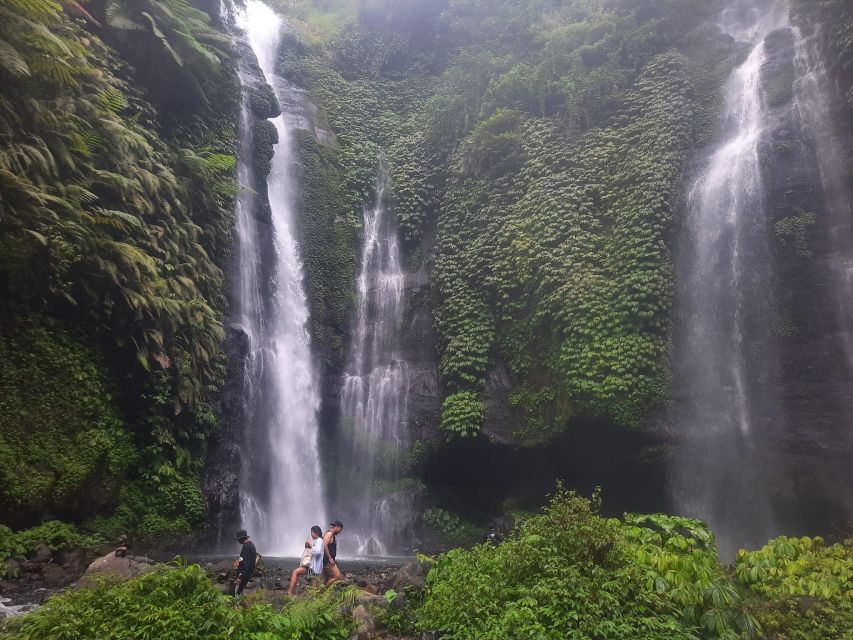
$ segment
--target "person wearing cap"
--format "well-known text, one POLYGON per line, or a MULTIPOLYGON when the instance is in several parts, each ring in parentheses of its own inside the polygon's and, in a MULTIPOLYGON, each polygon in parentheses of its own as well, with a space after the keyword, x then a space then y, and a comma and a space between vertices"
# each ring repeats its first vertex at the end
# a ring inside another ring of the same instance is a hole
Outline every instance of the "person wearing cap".
POLYGON ((336 536, 341 534, 343 527, 341 520, 334 520, 330 525, 330 529, 324 534, 323 538, 325 550, 325 557, 326 561, 323 568, 323 575, 326 579, 325 584, 327 587, 342 578, 342 574, 336 562, 336 555, 337 547, 336 536))
POLYGON ((236 535, 236 540, 242 544, 240 556, 236 562, 237 566, 237 574, 234 584, 234 596, 240 595, 251 578, 255 569, 257 557, 257 551, 246 530, 239 530, 236 535))

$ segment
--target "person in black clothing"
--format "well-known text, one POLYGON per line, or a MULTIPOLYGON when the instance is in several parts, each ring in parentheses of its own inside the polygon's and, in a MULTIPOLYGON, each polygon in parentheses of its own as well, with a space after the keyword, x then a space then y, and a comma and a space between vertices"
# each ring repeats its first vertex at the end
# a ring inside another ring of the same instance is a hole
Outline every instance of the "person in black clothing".
POLYGON ((236 540, 242 544, 239 560, 235 561, 237 564, 237 574, 234 584, 234 595, 240 595, 251 578, 255 569, 257 557, 257 551, 246 530, 239 530, 236 535, 236 540))
POLYGON ((323 538, 325 550, 325 561, 323 569, 323 575, 326 579, 325 586, 329 586, 342 578, 342 574, 336 562, 336 556, 337 546, 336 537, 343 531, 343 524, 339 519, 330 524, 330 529, 324 534, 323 538))

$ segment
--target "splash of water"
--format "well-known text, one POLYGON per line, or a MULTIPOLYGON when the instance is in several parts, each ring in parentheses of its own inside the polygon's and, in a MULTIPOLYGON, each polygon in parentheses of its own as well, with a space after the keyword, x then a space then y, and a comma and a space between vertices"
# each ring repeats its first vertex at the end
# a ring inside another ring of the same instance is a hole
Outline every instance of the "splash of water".
MULTIPOLYGON (((262 552, 271 555, 298 555, 307 532, 313 524, 323 524, 324 503, 318 448, 318 415, 320 399, 312 360, 308 328, 309 312, 303 285, 303 268, 294 234, 292 152, 287 112, 272 120, 278 135, 267 183, 271 217, 268 222, 260 218, 255 199, 249 191, 253 182, 250 109, 244 98, 238 178, 243 189, 236 207, 237 265, 236 313, 248 342, 244 395, 245 433, 240 482, 241 519, 262 552)), ((279 16, 262 2, 250 0, 238 20, 267 81, 286 104, 275 66, 283 23, 279 16)))

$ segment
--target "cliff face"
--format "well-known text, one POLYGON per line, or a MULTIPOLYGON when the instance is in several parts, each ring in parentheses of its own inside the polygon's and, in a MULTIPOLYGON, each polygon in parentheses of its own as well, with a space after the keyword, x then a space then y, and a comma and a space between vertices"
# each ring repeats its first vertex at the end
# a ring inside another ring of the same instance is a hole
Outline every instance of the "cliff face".
POLYGON ((770 239, 776 276, 777 317, 771 319, 780 348, 776 377, 767 383, 779 386, 783 403, 783 424, 768 430, 762 444, 776 459, 777 513, 785 526, 794 530, 806 526, 843 527, 853 508, 850 498, 849 462, 853 445, 848 426, 853 418, 853 376, 849 355, 850 325, 847 276, 851 248, 850 167, 853 140, 850 136, 850 111, 842 89, 850 83, 851 69, 835 63, 839 56, 830 47, 826 14, 807 12, 795 15, 795 28, 777 31, 768 38, 768 58, 761 75, 776 125, 761 152, 773 233, 770 239))

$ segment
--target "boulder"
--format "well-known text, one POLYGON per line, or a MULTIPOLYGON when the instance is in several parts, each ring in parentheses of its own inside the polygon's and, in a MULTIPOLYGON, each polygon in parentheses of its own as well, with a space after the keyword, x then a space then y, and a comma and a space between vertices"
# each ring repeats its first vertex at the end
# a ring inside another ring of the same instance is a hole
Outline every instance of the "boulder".
POLYGON ((86 552, 80 548, 61 552, 59 559, 59 563, 66 572, 75 578, 81 576, 85 571, 87 567, 86 556, 86 552))
POLYGON ((153 564, 146 561, 140 561, 138 556, 118 558, 113 551, 108 554, 97 559, 89 565, 85 573, 78 583, 78 587, 89 586, 94 580, 95 576, 104 576, 108 575, 116 577, 123 581, 149 572, 154 570, 153 564))
POLYGON ((76 576, 72 576, 61 567, 52 563, 45 566, 41 573, 45 586, 49 588, 54 588, 63 587, 73 582, 76 576))
POLYGON ((375 632, 375 622, 368 608, 360 604, 352 610, 352 617, 356 623, 357 629, 356 637, 360 640, 367 640, 372 637, 375 632))
POLYGON ((418 589, 422 589, 425 584, 425 571, 421 565, 415 562, 410 562, 400 568, 392 583, 392 587, 397 591, 401 591, 408 587, 418 589))
POLYGON ((0 594, 17 593, 20 589, 19 583, 7 580, 0 580, 0 594))
POLYGON ((34 551, 28 557, 32 562, 40 564, 49 562, 52 558, 52 553, 48 546, 42 543, 38 545, 34 551))
POLYGON ((375 595, 365 591, 362 591, 356 598, 356 605, 368 607, 379 607, 383 608, 388 606, 388 601, 383 596, 375 595))

